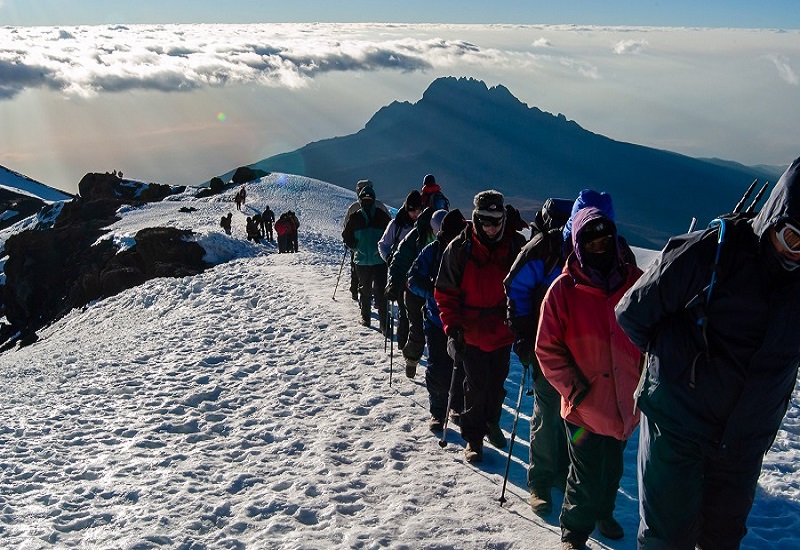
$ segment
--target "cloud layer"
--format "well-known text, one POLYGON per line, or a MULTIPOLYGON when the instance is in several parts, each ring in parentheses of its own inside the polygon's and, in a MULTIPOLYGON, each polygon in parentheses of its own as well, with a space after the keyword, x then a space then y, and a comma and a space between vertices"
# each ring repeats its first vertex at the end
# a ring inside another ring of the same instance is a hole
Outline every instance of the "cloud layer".
MULTIPOLYGON (((120 92, 137 89, 179 92, 238 83, 294 88, 307 85, 314 77, 323 73, 384 70, 406 72, 507 67, 515 70, 548 67, 571 71, 576 76, 595 80, 601 78, 604 70, 597 63, 598 56, 610 57, 647 52, 654 61, 669 51, 644 38, 653 33, 658 41, 667 34, 663 28, 610 28, 571 26, 494 26, 337 24, 262 24, 254 25, 158 25, 51 27, 0 27, 0 99, 9 99, 30 88, 40 88, 83 97, 105 92, 120 92), (532 35, 526 47, 496 40, 500 31, 517 36, 532 35), (494 36, 485 42, 465 37, 483 36, 494 36), (585 41, 580 50, 570 46, 585 41)), ((765 56, 784 81, 795 86, 799 83, 790 58, 777 51, 765 56)), ((691 55, 702 55, 702 48, 691 55)))
POLYGON ((62 28, 5 28, 0 36, 0 98, 12 98, 27 88, 39 87, 84 96, 105 92, 116 92, 139 89, 173 92, 234 83, 248 83, 287 87, 301 87, 316 75, 329 72, 390 70, 401 71, 418 71, 464 63, 487 64, 495 62, 501 52, 483 49, 463 40, 396 38, 385 39, 367 37, 362 26, 265 24, 261 25, 170 25, 94 26, 62 28))

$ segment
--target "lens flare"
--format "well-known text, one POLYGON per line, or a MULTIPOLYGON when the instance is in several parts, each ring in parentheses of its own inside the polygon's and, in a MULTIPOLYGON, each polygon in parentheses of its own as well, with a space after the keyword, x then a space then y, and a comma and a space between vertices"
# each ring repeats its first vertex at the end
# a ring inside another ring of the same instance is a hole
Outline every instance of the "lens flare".
POLYGON ((226 114, 222 112, 221 112, 217 114, 217 117, 216 117, 219 122, 225 122, 227 118, 226 114))

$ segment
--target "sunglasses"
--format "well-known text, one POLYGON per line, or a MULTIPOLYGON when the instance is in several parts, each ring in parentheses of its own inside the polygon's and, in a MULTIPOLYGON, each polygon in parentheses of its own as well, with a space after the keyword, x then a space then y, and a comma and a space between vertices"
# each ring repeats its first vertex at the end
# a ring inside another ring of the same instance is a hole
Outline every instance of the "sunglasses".
POLYGON ((498 227, 502 225, 503 221, 503 217, 479 216, 477 216, 477 220, 482 226, 491 227, 498 227))
POLYGON ((778 240, 782 246, 793 253, 800 253, 800 228, 787 221, 780 229, 775 232, 778 240))

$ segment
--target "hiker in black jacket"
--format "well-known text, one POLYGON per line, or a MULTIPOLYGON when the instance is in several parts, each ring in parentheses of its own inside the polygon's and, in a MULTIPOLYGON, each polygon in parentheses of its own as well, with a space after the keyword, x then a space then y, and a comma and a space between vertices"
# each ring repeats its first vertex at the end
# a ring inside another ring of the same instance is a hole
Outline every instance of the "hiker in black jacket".
POLYGON ((719 229, 713 228, 672 238, 655 262, 615 308, 619 323, 636 346, 647 354, 637 401, 643 414, 640 430, 639 454, 640 548, 737 548, 746 533, 745 523, 754 499, 763 458, 775 439, 795 387, 800 359, 800 331, 796 328, 800 312, 800 157, 783 174, 761 211, 752 220, 724 219, 721 246, 719 229))

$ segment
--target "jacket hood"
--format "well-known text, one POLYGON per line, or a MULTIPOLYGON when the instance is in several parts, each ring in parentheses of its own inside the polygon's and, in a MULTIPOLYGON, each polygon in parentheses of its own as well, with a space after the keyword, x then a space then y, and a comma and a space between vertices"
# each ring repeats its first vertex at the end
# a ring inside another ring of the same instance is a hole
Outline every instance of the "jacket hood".
POLYGON ((605 192, 600 192, 590 189, 583 189, 579 194, 572 207, 570 217, 564 225, 563 234, 565 242, 571 242, 571 235, 574 222, 573 219, 580 209, 592 206, 598 208, 611 222, 615 221, 615 214, 611 195, 605 192))
POLYGON ((768 229, 780 221, 789 218, 800 222, 800 156, 787 169, 773 188, 764 205, 760 210, 758 214, 751 222, 755 233, 761 238, 768 229))

